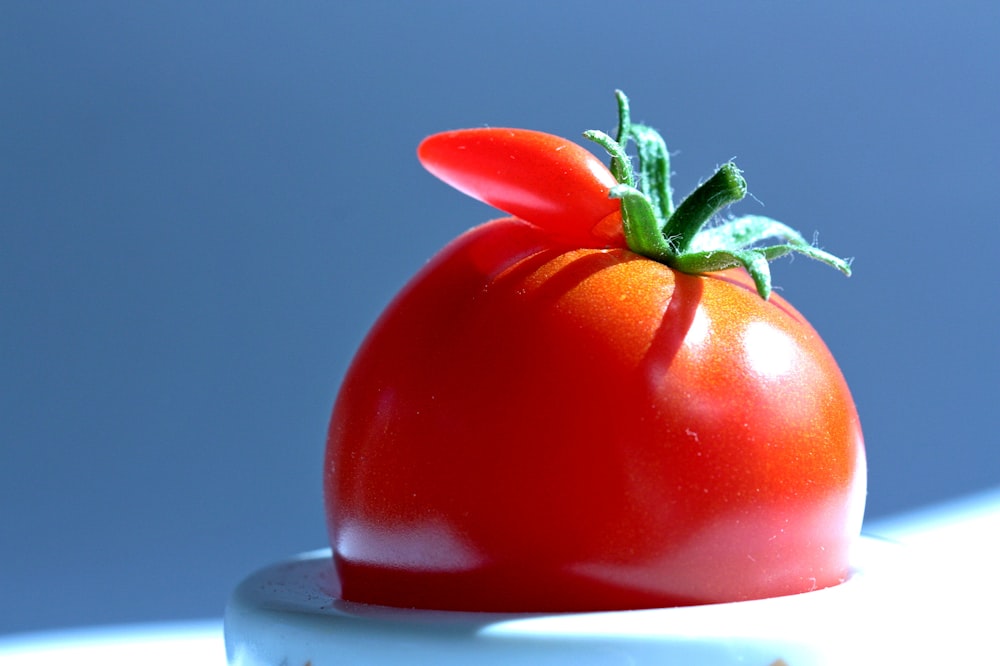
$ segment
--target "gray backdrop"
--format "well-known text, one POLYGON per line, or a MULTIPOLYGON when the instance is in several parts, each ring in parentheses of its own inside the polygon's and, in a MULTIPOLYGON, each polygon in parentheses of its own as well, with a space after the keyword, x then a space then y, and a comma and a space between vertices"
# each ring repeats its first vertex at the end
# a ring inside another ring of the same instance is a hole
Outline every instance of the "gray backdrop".
POLYGON ((326 423, 338 382, 367 327, 402 283, 446 240, 495 213, 424 174, 413 155, 419 139, 438 130, 490 124, 530 127, 576 138, 585 128, 614 129, 614 87, 630 93, 636 118, 662 129, 672 147, 679 195, 732 156, 746 172, 754 198, 736 209, 781 218, 834 252, 857 257, 851 280, 807 260, 777 262, 776 283, 820 330, 842 365, 862 413, 870 461, 869 515, 876 518, 1000 483, 995 435, 997 284, 991 255, 1000 244, 997 210, 1000 5, 994 2, 716 2, 712 3, 464 2, 394 3, 122 2, 2 2, 0 15, 0 631, 220 615, 229 590, 246 572, 292 553, 325 545, 320 470, 326 423))

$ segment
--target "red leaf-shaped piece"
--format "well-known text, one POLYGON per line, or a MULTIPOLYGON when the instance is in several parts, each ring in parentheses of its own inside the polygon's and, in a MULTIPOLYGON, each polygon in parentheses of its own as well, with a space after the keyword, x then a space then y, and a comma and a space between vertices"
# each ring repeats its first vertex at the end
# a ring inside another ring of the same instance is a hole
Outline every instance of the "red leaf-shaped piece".
POLYGON ((536 131, 505 128, 481 128, 451 131, 430 136, 418 147, 418 158, 428 171, 465 194, 542 228, 558 238, 588 247, 621 246, 623 242, 620 219, 607 221, 608 216, 620 214, 620 201, 608 198, 609 189, 618 183, 607 167, 588 151, 567 139, 536 131))

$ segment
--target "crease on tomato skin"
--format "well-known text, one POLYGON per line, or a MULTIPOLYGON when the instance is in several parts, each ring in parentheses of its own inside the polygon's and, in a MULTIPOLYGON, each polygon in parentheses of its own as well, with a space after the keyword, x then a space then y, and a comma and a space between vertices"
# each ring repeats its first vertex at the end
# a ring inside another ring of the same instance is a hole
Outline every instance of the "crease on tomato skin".
POLYGON ((464 246, 461 251, 465 253, 465 258, 472 266, 475 272, 483 277, 485 289, 500 276, 526 260, 544 261, 573 248, 573 244, 559 242, 544 230, 531 223, 516 217, 506 217, 488 221, 463 233, 453 243, 461 242, 464 246))

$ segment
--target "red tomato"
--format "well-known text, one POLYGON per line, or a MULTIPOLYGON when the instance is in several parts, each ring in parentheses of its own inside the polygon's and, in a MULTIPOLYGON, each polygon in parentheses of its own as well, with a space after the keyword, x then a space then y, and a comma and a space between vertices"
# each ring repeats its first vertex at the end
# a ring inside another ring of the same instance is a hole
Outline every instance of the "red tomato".
MULTIPOLYGON (((359 350, 342 384, 330 425, 324 480, 329 532, 343 599, 391 606, 478 611, 571 611, 628 609, 733 601, 797 593, 838 584, 849 576, 849 549, 859 533, 865 498, 865 457, 858 416, 843 376, 820 337, 799 313, 777 295, 764 301, 743 269, 691 276, 628 250, 598 223, 617 211, 607 205, 607 171, 593 168, 591 154, 566 142, 557 156, 543 150, 538 161, 554 161, 562 176, 548 181, 533 158, 523 170, 501 169, 503 150, 446 150, 462 140, 451 133, 430 138, 419 154, 432 170, 464 190, 529 220, 507 217, 478 226, 446 246, 389 305, 359 350)), ((476 141, 508 141, 533 151, 554 139, 514 130, 475 130, 476 141)))

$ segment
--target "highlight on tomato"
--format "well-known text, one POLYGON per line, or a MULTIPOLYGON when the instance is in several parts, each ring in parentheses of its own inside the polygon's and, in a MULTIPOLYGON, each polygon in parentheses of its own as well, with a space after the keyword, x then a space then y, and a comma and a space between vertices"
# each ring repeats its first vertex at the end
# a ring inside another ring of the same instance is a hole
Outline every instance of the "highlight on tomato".
POLYGON ((788 253, 804 254, 849 274, 849 263, 814 247, 785 224, 761 216, 723 217, 719 213, 746 194, 746 180, 730 162, 675 206, 669 180, 669 153, 659 133, 630 119, 628 100, 619 92, 618 134, 586 133, 610 158, 610 168, 572 141, 539 132, 504 128, 468 129, 429 136, 419 147, 418 158, 430 172, 461 191, 511 215, 472 228, 446 246, 395 297, 365 339, 346 374, 334 407, 328 434, 324 486, 329 531, 340 594, 345 600, 411 608, 511 612, 594 611, 727 602, 801 593, 838 584, 850 576, 850 548, 859 535, 866 493, 865 453, 858 414, 843 375, 821 338, 800 313, 772 290, 768 261, 788 253))

